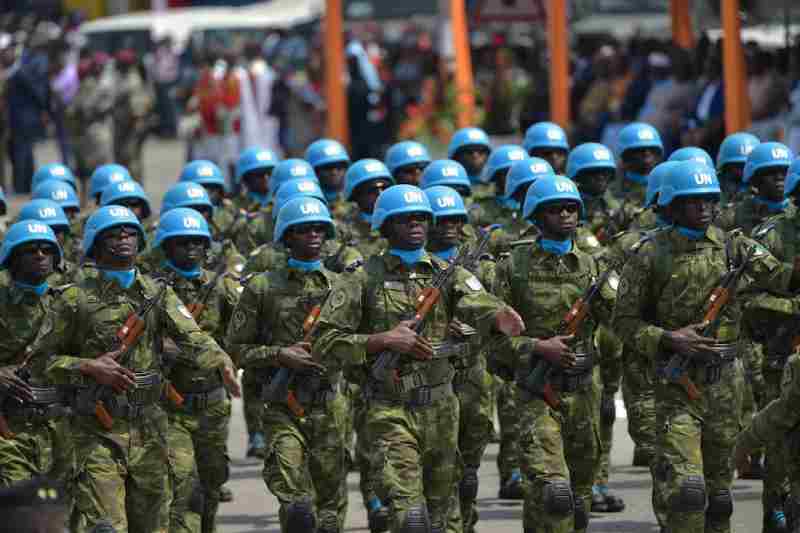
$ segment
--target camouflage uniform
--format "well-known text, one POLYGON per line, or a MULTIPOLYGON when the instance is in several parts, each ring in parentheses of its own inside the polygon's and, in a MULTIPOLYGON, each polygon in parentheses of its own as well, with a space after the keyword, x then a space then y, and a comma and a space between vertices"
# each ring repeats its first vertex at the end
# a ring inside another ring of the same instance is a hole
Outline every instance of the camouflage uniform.
MULTIPOLYGON (((281 244, 268 243, 258 247, 251 252, 243 270, 242 276, 271 271, 282 267, 285 263, 288 256, 288 250, 281 244)), ((359 267, 363 262, 363 258, 358 250, 344 242, 333 240, 326 240, 323 245, 321 254, 323 262, 328 269, 337 273, 342 273, 346 268, 354 269, 359 267)))
POLYGON ((635 221, 640 217, 645 210, 643 207, 646 193, 646 183, 641 184, 633 181, 625 177, 623 172, 619 172, 616 180, 610 184, 608 190, 613 198, 621 204, 621 208, 616 212, 614 219, 614 226, 617 231, 625 230, 635 225, 635 221))
MULTIPOLYGON (((170 382, 184 399, 182 408, 166 401, 169 424, 168 440, 173 499, 170 509, 170 532, 200 532, 197 514, 202 518, 202 532, 213 532, 219 499, 219 489, 228 480, 229 462, 226 445, 231 405, 218 371, 201 371, 176 359, 175 364, 168 364, 170 382), (197 477, 202 488, 202 496, 193 495, 197 477), (204 505, 191 505, 202 500, 204 505)), ((223 276, 216 280, 214 273, 204 270, 197 279, 176 278, 173 289, 182 302, 206 304, 196 322, 201 328, 223 346, 225 331, 238 297, 238 283, 229 276, 223 276), (200 302, 215 280, 215 285, 206 302, 200 302)), ((165 350, 167 360, 176 355, 173 350, 165 350)))
MULTIPOLYGON (((588 367, 571 376, 557 370, 550 382, 560 391, 561 403, 557 411, 548 406, 538 394, 524 388, 523 382, 539 359, 521 356, 530 339, 518 338, 512 341, 511 349, 494 353, 499 363, 515 375, 520 392, 519 405, 522 431, 520 437, 522 465, 528 483, 523 514, 523 523, 526 533, 583 531, 587 528, 595 466, 601 447, 597 417, 597 399, 592 383, 591 355, 588 367)), ((575 247, 564 256, 557 256, 541 249, 537 242, 514 247, 508 259, 498 264, 494 287, 497 295, 520 312, 527 327, 525 336, 539 338, 549 338, 557 335, 560 322, 566 313, 599 274, 598 265, 592 256, 575 247)), ((607 284, 591 310, 594 320, 587 320, 576 335, 575 351, 591 354, 597 317, 609 316, 614 296, 613 290, 607 284)))
POLYGON ((145 317, 147 325, 140 341, 120 362, 135 370, 138 384, 136 390, 117 395, 83 375, 79 369, 81 362, 107 352, 115 343, 115 334, 134 310, 140 307, 145 298, 153 298, 158 290, 156 282, 139 272, 130 288, 122 289, 115 281, 107 279, 91 266, 84 266, 80 284, 67 289, 60 301, 55 323, 55 337, 64 344, 48 362, 46 374, 54 383, 76 387, 72 436, 76 451, 77 474, 74 485, 76 512, 81 525, 78 531, 91 531, 99 522, 108 521, 116 530, 136 532, 168 531, 168 525, 162 522, 171 498, 168 471, 167 415, 160 405, 163 383, 161 357, 152 348, 162 344, 165 335, 173 340, 181 350, 176 360, 204 371, 220 367, 230 360, 211 337, 202 332, 172 289, 167 289, 161 304, 145 317), (114 419, 113 428, 108 432, 97 422, 94 408, 99 393, 114 419))
MULTIPOLYGON (((325 360, 327 372, 321 379, 296 374, 290 386, 305 410, 303 416, 296 415, 287 405, 286 399, 260 397, 267 402, 263 416, 263 426, 268 439, 263 474, 266 485, 280 502, 281 530, 288 533, 300 530, 314 515, 320 532, 336 532, 343 530, 347 505, 345 479, 346 475, 344 437, 345 400, 340 392, 341 374, 336 361, 325 360)), ((338 275, 324 268, 317 271, 305 272, 286 266, 285 259, 282 267, 248 278, 228 330, 227 343, 235 357, 248 374, 253 374, 265 395, 265 388, 277 373, 277 356, 281 348, 295 344, 303 339, 303 323, 313 306, 323 303, 330 289, 339 279, 338 275)))
POLYGON ((246 256, 260 245, 272 242, 274 226, 273 213, 272 205, 260 209, 257 205, 249 205, 248 208, 243 208, 245 215, 239 217, 238 221, 234 227, 234 234, 233 238, 237 248, 246 256))
MULTIPOLYGON (((398 371, 403 386, 380 382, 373 377, 370 370, 377 354, 367 354, 366 344, 369 334, 388 330, 415 313, 415 296, 430 280, 435 271, 445 268, 447 264, 424 253, 421 261, 405 267, 399 258, 389 254, 369 257, 363 272, 358 272, 335 288, 322 311, 314 352, 328 364, 338 363, 353 367, 365 377, 368 399, 365 427, 375 451, 370 457, 380 476, 374 487, 380 498, 391 506, 392 532, 401 532, 408 523, 429 523, 432 531, 443 532, 446 523, 455 485, 460 477, 461 457, 453 451, 458 449, 458 402, 452 387, 453 367, 447 359, 437 358, 424 362, 402 358, 398 371)), ((445 341, 452 316, 485 332, 494 315, 503 304, 484 291, 478 279, 463 269, 458 269, 449 286, 442 288, 442 300, 429 313, 425 336, 435 343, 445 341)))
MULTIPOLYGON (((742 367, 737 357, 741 311, 735 300, 723 309, 715 336, 717 357, 710 360, 715 364, 692 360, 688 367, 688 376, 696 384, 701 395, 697 400, 690 400, 682 387, 660 376, 656 385, 657 449, 652 467, 655 483, 654 494, 662 498, 667 507, 666 525, 671 533, 730 531, 730 516, 733 508, 730 490, 733 474, 731 454, 740 419, 742 367)), ((689 240, 673 228, 660 232, 626 263, 620 283, 614 320, 615 329, 640 353, 647 357, 662 372, 670 356, 661 347, 661 339, 664 333, 702 320, 708 297, 728 269, 742 260, 747 249, 756 243, 733 233, 729 238, 718 228, 711 226, 700 240, 689 240)), ((746 273, 763 289, 786 290, 792 274, 760 246, 746 267, 746 273)))
POLYGON ((130 170, 132 176, 139 181, 143 181, 142 150, 148 127, 147 121, 153 106, 153 99, 151 93, 141 78, 136 68, 130 68, 127 72, 118 74, 116 86, 116 98, 112 112, 113 116, 114 156, 116 162, 130 170))

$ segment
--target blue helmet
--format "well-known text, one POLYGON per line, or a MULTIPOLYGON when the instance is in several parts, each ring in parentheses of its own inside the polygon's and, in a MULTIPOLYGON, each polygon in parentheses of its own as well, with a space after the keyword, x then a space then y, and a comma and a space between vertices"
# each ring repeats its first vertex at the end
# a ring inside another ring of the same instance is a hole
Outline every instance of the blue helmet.
POLYGON ((393 175, 398 168, 417 163, 430 163, 432 159, 426 147, 421 143, 414 141, 402 141, 391 146, 387 151, 384 161, 387 167, 393 175))
POLYGON ((743 183, 748 184, 754 175, 763 169, 774 167, 782 167, 786 170, 792 165, 793 155, 789 147, 781 143, 775 142, 765 142, 759 144, 752 150, 747 159, 743 173, 743 183))
POLYGON ((123 181, 134 181, 128 169, 121 165, 115 164, 105 164, 96 168, 92 174, 90 180, 90 186, 89 195, 93 197, 102 194, 103 190, 109 185, 113 183, 117 183, 123 181))
POLYGON ((345 175, 345 192, 344 196, 346 200, 350 201, 354 200, 353 195, 358 186, 364 183, 378 179, 383 179, 388 180, 393 186, 395 181, 388 169, 381 161, 374 159, 361 159, 349 167, 345 175))
POLYGON ((145 234, 142 226, 135 214, 127 207, 115 205, 102 206, 88 218, 85 225, 82 246, 83 254, 87 257, 92 257, 93 247, 98 236, 105 230, 121 226, 131 226, 137 229, 139 233, 139 251, 143 250, 145 246, 145 234))
POLYGON ((800 181, 800 157, 797 157, 787 171, 787 175, 784 184, 784 196, 787 197, 795 191, 795 189, 800 181))
POLYGON ((204 206, 213 209, 213 205, 207 191, 203 185, 193 182, 178 182, 170 187, 163 196, 160 214, 162 215, 176 208, 193 208, 199 206, 204 206))
POLYGON ((272 212, 273 220, 276 219, 282 207, 290 200, 298 196, 303 196, 316 198, 327 204, 325 196, 318 182, 312 179, 301 179, 290 180, 282 184, 276 193, 273 199, 274 206, 272 212))
POLYGON ((494 180, 496 173, 501 170, 508 169, 516 162, 524 160, 529 157, 524 148, 518 145, 503 145, 492 151, 483 169, 481 180, 484 183, 489 183, 494 180))
POLYGON ((50 163, 39 168, 33 175, 31 185, 32 189, 34 189, 43 182, 50 180, 55 180, 69 183, 73 188, 77 188, 77 181, 72 171, 65 165, 61 163, 50 163))
POLYGON ((537 179, 529 188, 526 195, 523 210, 523 215, 525 219, 532 219, 540 206, 554 201, 571 200, 576 201, 580 206, 581 211, 583 211, 583 201, 581 197, 576 184, 571 180, 563 176, 555 175, 550 175, 541 179, 537 179))
POLYGON ((573 180, 584 170, 595 169, 603 169, 616 170, 615 160, 611 152, 605 145, 597 143, 584 143, 574 148, 570 153, 567 160, 566 173, 567 177, 573 180))
POLYGON ((304 197, 295 197, 287 201, 280 209, 275 225, 273 237, 274 242, 281 242, 286 230, 293 226, 308 223, 325 223, 328 227, 328 238, 332 238, 335 233, 334 224, 327 207, 322 201, 316 198, 303 196, 304 197))
POLYGON ((555 175, 554 171, 551 166, 546 160, 536 157, 530 157, 524 160, 514 163, 507 174, 503 198, 511 199, 518 189, 524 185, 532 183, 544 176, 555 175))
POLYGON ((677 166, 681 161, 665 161, 655 166, 648 176, 644 207, 646 208, 655 205, 657 197, 660 192, 662 184, 667 181, 673 168, 677 166))
POLYGON ((684 147, 674 151, 669 157, 667 161, 681 161, 692 160, 704 164, 714 169, 714 162, 710 155, 706 151, 701 148, 693 146, 688 147, 684 147))
POLYGON ((269 187, 271 195, 274 195, 283 183, 292 179, 304 178, 313 179, 318 181, 316 174, 312 166, 305 160, 295 158, 291 158, 280 162, 275 168, 270 178, 269 187))
POLYGON ((319 166, 327 165, 337 163, 350 163, 350 158, 344 146, 336 140, 330 139, 319 139, 308 146, 304 155, 304 159, 315 169, 319 166))
POLYGON ((172 237, 187 236, 204 237, 210 245, 211 235, 207 222, 201 213, 191 208, 177 207, 167 212, 160 218, 158 227, 155 236, 154 247, 160 247, 164 241, 172 237))
POLYGON ((707 195, 711 194, 720 195, 721 193, 715 170, 707 165, 694 160, 680 161, 676 166, 671 167, 669 172, 663 179, 658 199, 658 206, 666 206, 671 204, 675 198, 707 195))
POLYGON ((49 225, 39 220, 29 219, 24 219, 12 225, 6 233, 0 249, 0 268, 8 268, 8 261, 12 255, 14 249, 21 245, 31 242, 47 242, 55 246, 58 251, 58 257, 56 261, 60 262, 63 255, 61 248, 55 234, 49 225))
POLYGON ((621 157, 628 149, 649 148, 657 148, 663 154, 664 149, 662 141, 658 132, 654 127, 649 124, 641 122, 634 122, 621 129, 617 138, 617 152, 621 157))
POLYGON ((491 151, 492 147, 487 133, 482 129, 475 127, 467 127, 456 131, 450 141, 448 148, 448 158, 452 159, 460 149, 471 146, 481 146, 491 151))
POLYGON ((149 199, 140 184, 134 181, 122 181, 124 182, 113 183, 107 186, 103 191, 101 195, 101 206, 113 205, 124 199, 137 199, 142 201, 145 206, 145 211, 142 218, 148 218, 151 213, 151 208, 149 199))
POLYGON ((60 181, 49 180, 40 184, 33 190, 32 199, 46 199, 51 200, 59 204, 64 210, 72 208, 80 210, 80 202, 74 188, 69 183, 60 181))
POLYGON ((471 183, 464 167, 456 161, 448 159, 434 161, 427 166, 422 175, 420 181, 420 188, 426 189, 435 185, 443 185, 451 187, 461 186, 467 188, 471 192, 471 183))
POLYGON ((433 213, 427 197, 423 191, 416 186, 402 184, 404 185, 395 185, 383 191, 378 198, 375 204, 371 221, 371 226, 372 230, 379 230, 387 219, 393 216, 408 213, 420 212, 428 214, 432 217, 433 213))
POLYGON ((37 220, 46 224, 55 230, 55 228, 65 228, 69 231, 70 223, 61 206, 53 201, 45 199, 34 199, 23 205, 18 216, 18 220, 37 220))
POLYGON ((459 216, 468 217, 462 196, 454 189, 450 187, 441 185, 437 185, 425 189, 425 193, 433 212, 434 223, 440 217, 459 216))
POLYGON ((739 132, 727 136, 720 145, 717 157, 716 167, 718 171, 722 169, 724 165, 732 163, 744 164, 752 151, 760 142, 759 138, 752 134, 745 132, 739 132))
POLYGON ((568 143, 566 133, 559 125, 552 122, 542 121, 544 122, 538 122, 532 125, 526 130, 523 141, 523 146, 528 153, 537 148, 555 148, 569 151, 570 147, 568 143))
POLYGON ((255 170, 265 170, 274 169, 278 163, 278 157, 270 150, 259 147, 250 147, 241 152, 237 161, 236 166, 235 179, 237 183, 241 182, 243 176, 248 172, 255 170))
POLYGON ((226 182, 222 172, 218 165, 208 160, 194 160, 184 166, 179 177, 179 182, 188 181, 200 184, 206 186, 219 186, 226 189, 226 182))

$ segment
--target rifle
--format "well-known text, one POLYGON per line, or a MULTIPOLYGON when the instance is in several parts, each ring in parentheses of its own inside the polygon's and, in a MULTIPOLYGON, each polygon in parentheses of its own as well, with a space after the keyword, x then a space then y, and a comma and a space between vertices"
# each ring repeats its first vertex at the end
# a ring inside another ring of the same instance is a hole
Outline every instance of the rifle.
MULTIPOLYGON (((573 335, 578 332, 589 312, 593 301, 600 292, 601 288, 608 280, 614 270, 609 268, 598 277, 573 304, 562 320, 558 328, 558 335, 573 335)), ((525 381, 525 388, 539 393, 547 404, 553 409, 558 409, 560 401, 552 387, 550 380, 556 369, 556 365, 549 361, 540 358, 525 381)))
MULTIPOLYGON (((162 299, 173 278, 172 274, 163 280, 161 286, 155 296, 144 301, 141 306, 130 315, 116 333, 112 345, 112 351, 118 351, 118 355, 113 358, 124 357, 131 353, 141 339, 146 326, 146 317, 150 312, 162 299)), ((99 423, 109 432, 113 426, 113 419, 102 400, 98 398, 95 402, 94 413, 99 423)), ((178 398, 173 398, 169 391, 167 393, 172 401, 180 400, 179 405, 183 404, 183 398, 173 389, 178 398)), ((98 392, 102 385, 97 385, 98 392)))
POLYGON ((478 263, 486 252, 491 236, 492 228, 490 228, 482 233, 481 239, 477 243, 469 252, 463 262, 462 266, 474 274, 477 269, 478 263))
MULTIPOLYGON (((27 365, 31 358, 34 352, 33 348, 29 344, 23 352, 23 359, 19 366, 14 372, 16 376, 27 382, 31 375, 27 369, 27 365)), ((0 396, 0 437, 7 440, 15 439, 15 434, 11 431, 7 420, 1 409, 7 398, 7 396, 0 396)))
MULTIPOLYGON (((449 281, 456 272, 457 267, 463 266, 469 254, 466 247, 461 247, 456 257, 445 269, 437 271, 432 280, 430 286, 425 288, 420 292, 415 301, 414 332, 420 334, 424 331, 427 316, 433 307, 438 301, 441 295, 441 290, 449 281)), ((379 354, 371 369, 371 374, 374 379, 380 382, 385 382, 390 376, 395 384, 401 381, 397 369, 401 355, 388 349, 379 354)))
POLYGON ((221 258, 214 272, 214 275, 210 283, 204 289, 198 302, 190 304, 186 306, 193 318, 198 321, 216 287, 219 280, 224 274, 227 268, 224 258, 221 258))

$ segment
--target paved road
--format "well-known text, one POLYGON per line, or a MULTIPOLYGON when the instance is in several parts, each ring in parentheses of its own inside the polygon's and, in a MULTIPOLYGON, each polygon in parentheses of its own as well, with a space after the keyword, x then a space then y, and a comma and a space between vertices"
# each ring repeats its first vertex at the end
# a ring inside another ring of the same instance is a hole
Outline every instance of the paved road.
MULTIPOLYGON (((245 459, 245 432, 240 403, 236 401, 229 444, 232 466, 230 485, 235 494, 235 502, 222 505, 219 532, 225 533, 278 532, 276 499, 268 493, 261 478, 261 466, 257 461, 245 459)), ((617 514, 593 515, 590 532, 627 532, 650 533, 658 531, 650 507, 650 474, 644 469, 630 467, 632 444, 627 434, 625 418, 621 418, 617 421, 612 459, 613 469, 611 487, 626 500, 626 511, 617 514)), ((485 457, 480 472, 479 508, 481 515, 480 532, 507 533, 521 531, 521 503, 497 500, 499 478, 495 465, 497 446, 492 444, 485 457)), ((150 139, 145 148, 145 188, 152 197, 156 213, 162 193, 176 179, 183 164, 184 150, 182 143, 150 139)), ((734 486, 736 502, 734 518, 734 531, 741 533, 761 531, 761 482, 737 481, 734 486)), ((366 531, 366 517, 358 491, 357 474, 351 474, 348 483, 350 491, 350 507, 346 531, 366 531)), ((52 144, 37 146, 37 160, 40 165, 57 159, 52 144)), ((13 211, 25 198, 14 197, 11 202, 13 211)))

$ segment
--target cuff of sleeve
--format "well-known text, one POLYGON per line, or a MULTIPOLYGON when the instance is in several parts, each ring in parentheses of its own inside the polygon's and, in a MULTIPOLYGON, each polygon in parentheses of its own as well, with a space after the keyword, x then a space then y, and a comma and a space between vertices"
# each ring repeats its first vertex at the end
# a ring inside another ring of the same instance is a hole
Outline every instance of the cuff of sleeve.
POLYGON ((352 365, 356 366, 365 364, 367 359, 367 351, 366 349, 369 335, 361 334, 357 334, 352 336, 351 348, 344 362, 345 365, 352 365))
POLYGON ((260 367, 271 366, 278 366, 277 359, 277 355, 280 349, 278 346, 264 346, 248 351, 241 360, 241 367, 254 366, 260 367))
POLYGON ((650 360, 654 360, 659 351, 661 343, 661 340, 665 332, 665 329, 651 325, 644 328, 644 330, 639 334, 638 345, 639 351, 650 360))

